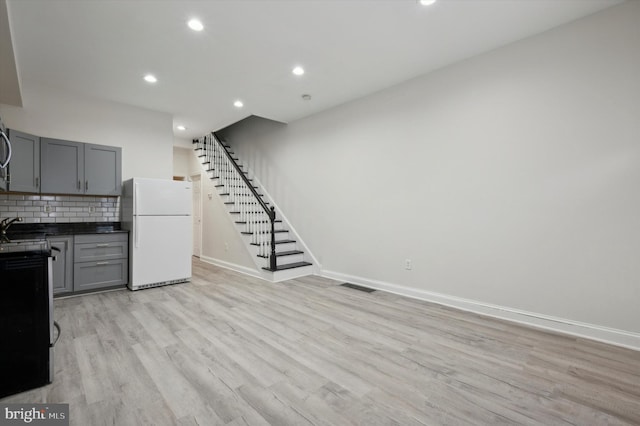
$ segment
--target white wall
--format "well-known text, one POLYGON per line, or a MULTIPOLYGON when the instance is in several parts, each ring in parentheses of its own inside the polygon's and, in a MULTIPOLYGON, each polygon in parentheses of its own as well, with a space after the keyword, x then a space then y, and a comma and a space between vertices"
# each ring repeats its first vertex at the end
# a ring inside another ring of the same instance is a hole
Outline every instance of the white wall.
POLYGON ((390 283, 412 294, 436 295, 488 305, 629 332, 640 338, 640 190, 640 2, 629 2, 542 34, 465 61, 379 93, 287 125, 249 119, 227 130, 227 139, 243 162, 248 163, 323 265, 325 273, 373 283, 390 283), (413 270, 404 270, 404 259, 412 259, 413 270))
POLYGON ((227 208, 224 204, 224 200, 218 195, 219 191, 215 186, 217 182, 211 180, 203 170, 202 166, 193 153, 193 149, 175 148, 176 156, 176 162, 180 163, 185 162, 190 177, 196 174, 201 174, 202 190, 201 198, 202 216, 202 236, 201 259, 229 268, 257 275, 257 267, 246 248, 227 208))
POLYGON ((187 177, 193 174, 190 170, 190 162, 193 155, 193 151, 194 150, 175 146, 174 144, 173 151, 173 176, 187 177))
POLYGON ((122 166, 123 180, 133 177, 172 178, 173 140, 172 118, 170 114, 143 109, 117 103, 84 97, 50 87, 35 85, 27 81, 23 81, 23 108, 0 105, 0 115, 8 128, 12 128, 40 136, 84 142, 122 147, 123 168, 122 166))

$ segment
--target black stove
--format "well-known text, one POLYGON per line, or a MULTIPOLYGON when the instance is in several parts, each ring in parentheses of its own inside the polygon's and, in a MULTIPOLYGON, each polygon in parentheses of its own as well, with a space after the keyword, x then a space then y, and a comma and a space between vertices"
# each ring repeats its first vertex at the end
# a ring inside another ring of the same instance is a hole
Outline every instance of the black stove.
POLYGON ((0 329, 3 335, 0 356, 0 398, 47 384, 53 380, 53 343, 54 331, 51 267, 52 263, 50 247, 45 239, 33 238, 0 243, 0 320, 0 329))

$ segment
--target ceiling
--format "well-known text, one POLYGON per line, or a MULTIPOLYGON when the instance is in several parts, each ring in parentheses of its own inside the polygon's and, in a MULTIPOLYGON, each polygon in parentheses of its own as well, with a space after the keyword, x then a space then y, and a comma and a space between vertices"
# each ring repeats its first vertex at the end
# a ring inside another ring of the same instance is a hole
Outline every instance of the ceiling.
MULTIPOLYGON (((268 0, 188 1, 166 0, 6 0, 21 88, 33 84, 44 84, 80 94, 169 113, 173 116, 175 137, 193 138, 224 127, 250 115, 257 115, 279 121, 289 122, 371 93, 464 59, 535 34, 617 4, 623 0, 440 0, 431 6, 421 6, 416 0, 268 0), (206 26, 202 32, 193 32, 185 23, 195 16, 206 26), (303 66, 306 74, 296 77, 291 71, 296 64, 303 66), (143 75, 153 73, 159 81, 154 84, 144 82, 143 75), (245 104, 240 110, 232 105, 238 98, 245 104), (311 100, 302 100, 302 94, 311 94, 311 100), (185 131, 175 129, 179 123, 187 127, 185 131)), ((0 103, 10 103, 0 97, 0 103)))

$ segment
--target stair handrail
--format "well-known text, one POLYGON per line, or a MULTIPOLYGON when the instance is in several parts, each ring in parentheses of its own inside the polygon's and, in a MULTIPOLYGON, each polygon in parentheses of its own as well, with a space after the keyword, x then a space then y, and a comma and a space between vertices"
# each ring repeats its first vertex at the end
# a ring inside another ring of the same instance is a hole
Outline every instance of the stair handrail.
POLYGON ((240 167, 230 154, 225 146, 221 141, 216 132, 212 132, 213 140, 220 145, 227 158, 234 167, 238 174, 242 179, 245 184, 267 214, 269 218, 271 227, 271 240, 270 269, 274 272, 277 268, 276 246, 275 237, 275 226, 276 214, 274 206, 268 207, 266 203, 262 199, 240 167))

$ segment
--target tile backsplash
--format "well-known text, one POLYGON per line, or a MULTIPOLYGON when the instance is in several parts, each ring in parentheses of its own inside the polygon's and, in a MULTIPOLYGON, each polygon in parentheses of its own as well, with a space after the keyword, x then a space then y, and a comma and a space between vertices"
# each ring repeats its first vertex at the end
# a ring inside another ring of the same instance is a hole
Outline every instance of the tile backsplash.
POLYGON ((51 195, 0 193, 0 218, 21 216, 25 223, 54 223, 77 222, 120 222, 120 197, 51 195))

